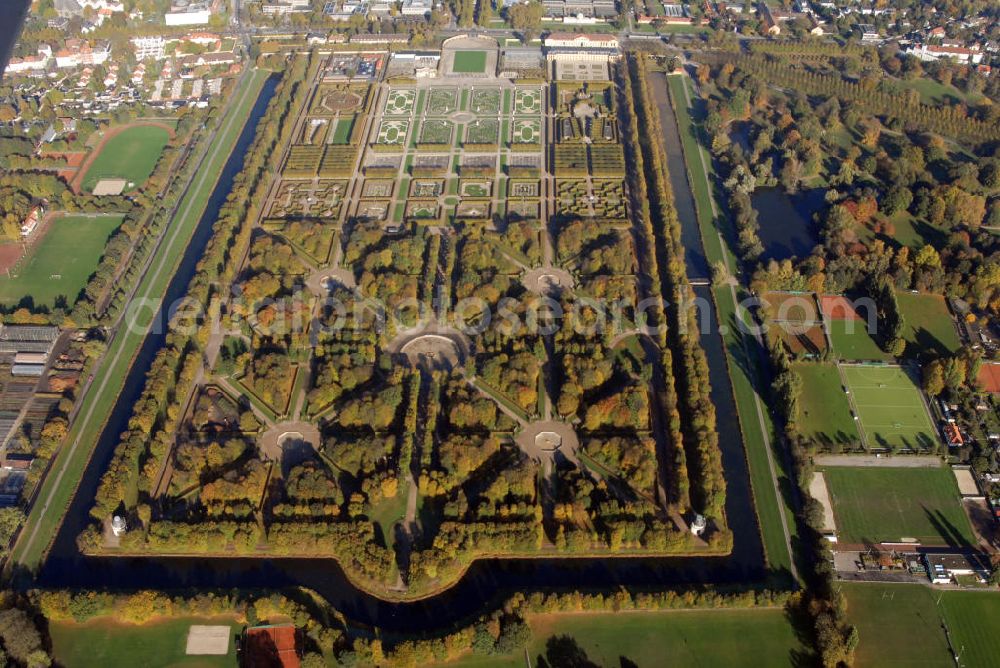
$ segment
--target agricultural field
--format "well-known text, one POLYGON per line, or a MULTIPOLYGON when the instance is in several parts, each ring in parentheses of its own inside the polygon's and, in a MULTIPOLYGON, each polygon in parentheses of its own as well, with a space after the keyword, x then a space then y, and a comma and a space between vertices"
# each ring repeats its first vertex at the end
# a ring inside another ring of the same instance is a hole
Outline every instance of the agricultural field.
POLYGON ((925 545, 964 547, 974 546, 976 541, 961 501, 953 473, 949 468, 823 467, 833 505, 840 543, 859 544, 916 540, 925 545))
POLYGON ((126 183, 125 192, 142 187, 154 169, 161 154, 169 139, 170 133, 164 127, 149 125, 135 125, 116 133, 99 147, 99 153, 86 170, 82 183, 82 189, 87 192, 91 192, 101 179, 124 179, 126 183))
POLYGON ((935 450, 938 442, 937 434, 931 422, 920 390, 915 381, 905 369, 895 366, 841 365, 841 369, 851 393, 851 401, 859 418, 862 435, 869 448, 876 448, 896 450, 935 450))
POLYGON ((808 439, 826 446, 855 446, 861 441, 837 367, 829 363, 797 363, 792 367, 802 380, 799 404, 798 427, 802 435, 808 439))
POLYGON ((0 304, 13 306, 30 297, 36 306, 72 306, 81 291, 98 265, 108 239, 122 222, 122 215, 68 215, 55 218, 44 232, 44 236, 32 246, 11 270, 9 276, 0 277, 0 304))

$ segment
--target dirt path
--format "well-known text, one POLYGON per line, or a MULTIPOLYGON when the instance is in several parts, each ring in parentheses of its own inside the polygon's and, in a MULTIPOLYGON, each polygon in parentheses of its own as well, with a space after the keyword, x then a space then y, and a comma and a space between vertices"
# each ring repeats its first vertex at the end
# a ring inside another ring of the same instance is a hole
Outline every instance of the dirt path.
POLYGON ((899 456, 859 455, 816 455, 813 462, 818 466, 853 467, 909 468, 941 468, 941 459, 931 455, 903 455, 899 456))

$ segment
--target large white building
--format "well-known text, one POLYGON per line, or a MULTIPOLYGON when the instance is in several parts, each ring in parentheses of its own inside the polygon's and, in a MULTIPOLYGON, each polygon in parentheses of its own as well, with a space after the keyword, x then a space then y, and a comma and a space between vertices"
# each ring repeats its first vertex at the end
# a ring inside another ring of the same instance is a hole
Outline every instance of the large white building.
POLYGON ((60 68, 68 68, 83 65, 101 65, 109 59, 111 52, 110 42, 104 41, 97 41, 92 45, 84 40, 76 39, 69 39, 64 42, 63 48, 55 52, 56 65, 60 68))
POLYGON ((618 16, 615 0, 542 0, 545 16, 551 19, 561 21, 568 19, 572 21, 581 21, 585 19, 598 19, 604 21, 614 18, 618 16))
POLYGON ((66 17, 79 16, 83 14, 84 8, 90 8, 99 13, 103 12, 107 13, 124 12, 125 8, 123 3, 116 0, 54 0, 53 6, 59 16, 66 17))
POLYGON ((907 49, 906 53, 917 57, 924 61, 932 61, 944 58, 950 58, 961 64, 981 64, 984 55, 977 48, 973 49, 963 47, 921 44, 917 44, 907 49))
POLYGON ((35 56, 25 56, 24 58, 12 57, 9 60, 5 72, 9 74, 14 73, 40 72, 45 70, 53 54, 51 47, 47 43, 38 47, 37 52, 35 56))
POLYGON ((612 49, 617 49, 619 45, 617 38, 612 35, 591 34, 563 32, 551 32, 544 38, 544 47, 549 48, 575 48, 612 49))
POLYGON ((165 47, 167 40, 161 36, 145 36, 141 37, 134 37, 130 39, 136 59, 140 61, 151 59, 159 60, 165 58, 165 47))
POLYGON ((403 0, 401 12, 403 16, 424 16, 430 13, 433 8, 433 0, 403 0))
POLYGON ((165 23, 169 26, 200 25, 208 24, 211 13, 207 2, 189 2, 189 0, 176 0, 171 6, 170 11, 165 14, 165 23))
POLYGON ((306 12, 311 11, 311 5, 310 0, 274 0, 261 2, 261 12, 267 15, 286 15, 297 12, 306 12))

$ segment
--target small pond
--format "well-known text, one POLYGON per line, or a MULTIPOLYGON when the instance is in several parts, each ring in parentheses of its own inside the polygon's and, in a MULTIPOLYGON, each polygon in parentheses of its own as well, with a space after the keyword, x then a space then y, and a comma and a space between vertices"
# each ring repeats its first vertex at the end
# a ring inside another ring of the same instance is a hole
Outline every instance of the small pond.
POLYGON ((758 215, 759 235, 764 248, 762 260, 780 260, 808 255, 819 241, 817 228, 812 215, 823 209, 825 202, 825 190, 818 188, 800 191, 793 195, 788 195, 779 187, 757 188, 752 195, 752 204, 758 215))

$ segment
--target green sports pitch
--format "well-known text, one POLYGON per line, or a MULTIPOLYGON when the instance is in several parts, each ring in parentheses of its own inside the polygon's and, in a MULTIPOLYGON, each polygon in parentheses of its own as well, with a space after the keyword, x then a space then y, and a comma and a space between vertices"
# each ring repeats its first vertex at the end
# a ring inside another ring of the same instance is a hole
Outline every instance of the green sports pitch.
POLYGON ((861 544, 915 540, 926 545, 965 547, 977 544, 962 504, 953 472, 947 467, 925 468, 861 467, 824 467, 824 473, 832 501, 840 542, 850 544, 861 544))
POLYGON ((862 434, 870 448, 928 450, 937 445, 938 441, 921 394, 915 382, 901 366, 842 365, 841 369, 851 393, 852 402, 859 418, 862 434))
POLYGON ((454 61, 452 71, 455 73, 484 73, 486 68, 487 55, 487 51, 457 51, 454 56, 454 61))
POLYGON ((929 586, 917 584, 843 583, 841 587, 847 601, 849 622, 857 626, 860 642, 856 651, 855 666, 919 666, 927 668, 953 668, 955 663, 944 629, 946 624, 954 648, 960 651, 961 665, 967 668, 985 668, 997 665, 996 657, 1000 655, 1000 597, 993 591, 961 591, 933 589, 929 586))
POLYGON ((852 416, 847 396, 843 390, 841 378, 836 366, 832 363, 800 362, 793 365, 793 369, 802 380, 797 420, 798 426, 803 436, 812 441, 827 444, 856 445, 860 439, 857 426, 852 416))
POLYGON ((82 182, 83 191, 91 192, 96 184, 103 179, 119 178, 135 185, 126 187, 126 191, 142 186, 151 174, 169 138, 168 130, 158 126, 141 125, 128 128, 110 138, 103 146, 96 158, 87 170, 82 182))
POLYGON ((52 221, 44 236, 11 273, 11 277, 0 277, 0 304, 14 306, 29 296, 36 306, 53 307, 63 301, 71 307, 97 266, 109 237, 122 221, 122 215, 106 216, 63 216, 52 221))

